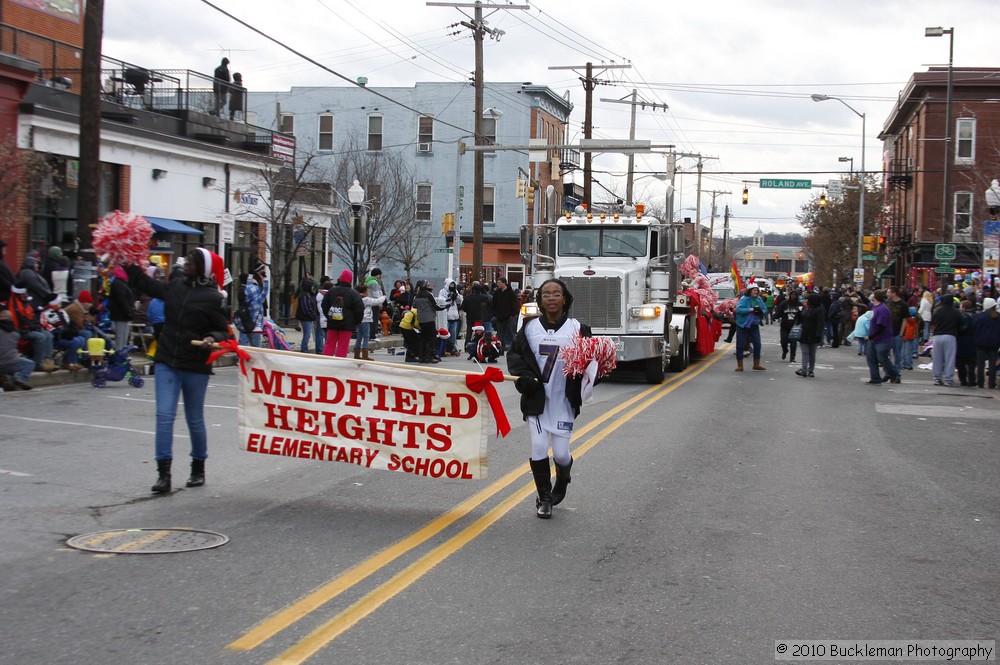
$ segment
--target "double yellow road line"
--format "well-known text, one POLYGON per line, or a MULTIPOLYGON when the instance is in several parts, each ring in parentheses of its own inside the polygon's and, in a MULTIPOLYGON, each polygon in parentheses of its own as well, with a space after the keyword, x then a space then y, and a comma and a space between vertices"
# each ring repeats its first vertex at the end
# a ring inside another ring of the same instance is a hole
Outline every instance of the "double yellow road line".
MULTIPOLYGON (((413 533, 345 572, 262 622, 225 648, 244 652, 254 649, 320 608, 408 552, 413 550, 469 514, 492 497, 529 473, 529 467, 523 464, 413 533)), ((267 665, 300 665, 327 645, 423 576, 440 563, 469 543, 535 491, 533 481, 519 488, 480 518, 323 624, 271 661, 267 665)), ((578 441, 603 425, 609 423, 588 440, 573 450, 574 457, 578 459, 625 423, 663 397, 700 374, 722 357, 725 352, 717 351, 686 372, 671 378, 663 384, 648 388, 577 431, 573 438, 578 441)))

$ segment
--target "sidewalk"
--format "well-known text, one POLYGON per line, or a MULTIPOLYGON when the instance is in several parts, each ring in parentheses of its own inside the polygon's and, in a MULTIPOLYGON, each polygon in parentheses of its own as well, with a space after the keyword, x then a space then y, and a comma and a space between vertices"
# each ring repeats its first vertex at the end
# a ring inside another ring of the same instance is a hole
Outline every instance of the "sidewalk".
MULTIPOLYGON (((30 385, 35 388, 84 383, 90 383, 93 377, 90 371, 86 369, 75 372, 60 369, 54 372, 33 372, 29 380, 30 385)), ((369 342, 369 350, 379 351, 394 348, 402 350, 403 342, 401 335, 388 335, 369 342)), ((152 374, 153 361, 146 356, 141 350, 131 354, 131 362, 137 373, 144 376, 152 374)), ((235 364, 235 356, 231 354, 226 354, 216 361, 215 366, 220 367, 231 366, 235 364)), ((292 351, 297 350, 298 344, 297 340, 301 338, 301 333, 291 330, 292 351)))

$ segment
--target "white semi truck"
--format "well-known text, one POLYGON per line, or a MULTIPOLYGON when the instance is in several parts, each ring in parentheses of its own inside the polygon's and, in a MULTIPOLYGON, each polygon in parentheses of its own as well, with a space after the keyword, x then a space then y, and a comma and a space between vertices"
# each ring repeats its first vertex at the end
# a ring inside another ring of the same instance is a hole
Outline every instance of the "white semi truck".
MULTIPOLYGON (((571 315, 592 327, 593 333, 611 338, 615 343, 619 368, 625 371, 638 369, 648 383, 662 383, 665 371, 683 371, 688 365, 697 334, 696 313, 689 298, 676 288, 680 283, 678 267, 685 256, 674 248, 682 247, 682 224, 671 225, 643 214, 643 207, 639 205, 625 214, 591 214, 582 208, 550 222, 521 226, 521 255, 529 270, 532 287, 538 288, 547 278, 557 278, 566 283, 574 299, 571 315)), ((534 302, 528 302, 522 309, 522 317, 536 314, 534 302)))

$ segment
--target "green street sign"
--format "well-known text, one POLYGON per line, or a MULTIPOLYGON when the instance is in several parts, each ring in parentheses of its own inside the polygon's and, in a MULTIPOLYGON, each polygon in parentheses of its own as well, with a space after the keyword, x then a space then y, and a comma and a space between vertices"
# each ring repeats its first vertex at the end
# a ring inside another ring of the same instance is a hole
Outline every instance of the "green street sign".
POLYGON ((874 261, 878 259, 877 255, 869 254, 866 254, 862 255, 862 260, 865 261, 874 261))
POLYGON ((812 189, 812 184, 811 180, 781 179, 759 179, 759 188, 795 189, 812 189))
POLYGON ((940 266, 934 269, 935 274, 951 274, 955 273, 955 269, 951 267, 940 267, 940 266))
POLYGON ((957 256, 956 244, 936 244, 934 251, 934 260, 954 260, 957 256))
POLYGON ((453 252, 452 248, 436 248, 434 251, 437 253, 453 253, 453 252))

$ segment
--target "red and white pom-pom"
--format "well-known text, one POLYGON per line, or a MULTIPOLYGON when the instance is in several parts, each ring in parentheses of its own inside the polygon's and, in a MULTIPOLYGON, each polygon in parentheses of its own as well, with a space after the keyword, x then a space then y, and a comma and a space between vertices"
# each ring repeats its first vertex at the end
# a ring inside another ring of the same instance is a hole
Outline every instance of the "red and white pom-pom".
POLYGON ((679 269, 682 274, 689 279, 701 274, 701 263, 699 258, 695 255, 689 255, 680 266, 679 269))
POLYGON ((107 255, 110 265, 121 265, 129 262, 145 266, 149 252, 150 241, 153 234, 153 228, 144 216, 133 213, 116 210, 107 214, 98 224, 92 235, 92 243, 97 255, 107 255))
POLYGON ((598 376, 602 377, 608 375, 617 365, 617 356, 614 343, 608 337, 584 337, 577 333, 572 344, 560 350, 559 357, 564 363, 563 373, 568 376, 575 377, 584 374, 589 364, 596 361, 598 376))
POLYGON ((733 316, 737 302, 737 298, 732 298, 717 302, 713 310, 720 315, 729 317, 733 316))

